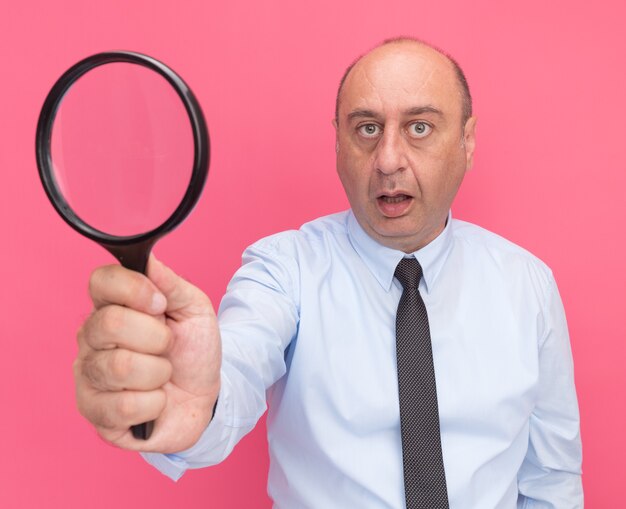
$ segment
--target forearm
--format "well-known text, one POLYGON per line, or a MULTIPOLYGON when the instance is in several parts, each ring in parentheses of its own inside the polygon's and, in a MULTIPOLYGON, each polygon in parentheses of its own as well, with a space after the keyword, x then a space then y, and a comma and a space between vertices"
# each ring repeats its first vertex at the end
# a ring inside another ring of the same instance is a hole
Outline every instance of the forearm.
POLYGON ((188 469, 214 465, 224 460, 243 436, 252 430, 266 409, 266 392, 286 371, 284 352, 297 330, 298 315, 290 281, 292 275, 284 269, 289 260, 282 264, 277 254, 250 249, 244 257, 244 264, 234 277, 220 306, 219 321, 222 346, 221 385, 214 417, 196 444, 187 450, 172 455, 144 454, 145 459, 165 474, 176 480, 188 469))

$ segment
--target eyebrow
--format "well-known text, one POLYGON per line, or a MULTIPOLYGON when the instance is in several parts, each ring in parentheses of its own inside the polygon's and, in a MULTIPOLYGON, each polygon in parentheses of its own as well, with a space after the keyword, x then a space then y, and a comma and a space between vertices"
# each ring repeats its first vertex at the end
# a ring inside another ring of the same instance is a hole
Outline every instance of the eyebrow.
POLYGON ((426 113, 432 113, 437 115, 443 117, 444 115, 442 111, 434 107, 430 106, 424 106, 422 107, 418 107, 412 108, 406 111, 405 114, 410 115, 420 115, 426 113))
MULTIPOLYGON (((442 111, 432 106, 423 106, 419 107, 416 107, 405 110, 404 115, 420 115, 426 113, 431 113, 443 117, 444 115, 442 111)), ((377 113, 371 110, 363 109, 358 109, 353 111, 348 114, 348 120, 351 121, 356 118, 378 118, 379 116, 377 113)))

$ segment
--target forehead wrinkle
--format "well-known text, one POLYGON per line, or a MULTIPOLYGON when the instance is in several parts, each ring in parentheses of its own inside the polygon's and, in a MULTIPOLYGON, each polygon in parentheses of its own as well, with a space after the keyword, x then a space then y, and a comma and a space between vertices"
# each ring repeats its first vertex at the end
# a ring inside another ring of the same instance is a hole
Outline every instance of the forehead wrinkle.
MULTIPOLYGON (((424 89, 429 83, 435 72, 435 68, 431 67, 430 71, 423 81, 422 82, 421 86, 419 88, 418 92, 424 89)), ((408 90, 407 93, 409 92, 408 90)))
POLYGON ((355 116, 364 116, 360 114, 366 111, 375 114, 380 110, 379 105, 384 104, 380 96, 380 87, 376 87, 369 75, 366 69, 358 69, 358 67, 352 75, 350 80, 344 87, 343 95, 344 97, 342 101, 349 108, 348 121, 355 116), (356 96, 348 101, 345 100, 352 95, 356 96), (362 82, 357 81, 357 73, 362 75, 358 77, 362 82), (358 88, 353 92, 351 88, 358 88), (362 89, 367 87, 367 91, 362 89), (352 113, 359 112, 355 115, 352 113))
MULTIPOLYGON (((414 100, 414 96, 419 94, 430 85, 430 83, 435 77, 439 69, 437 63, 428 61, 427 73, 419 73, 417 79, 410 81, 416 85, 419 81, 418 88, 414 89, 409 88, 411 84, 405 84, 402 86, 402 90, 407 97, 412 101, 414 100)), ((426 102, 431 102, 430 97, 426 97, 426 102)))
MULTIPOLYGON (((365 82, 369 88, 373 93, 375 95, 375 99, 380 103, 382 102, 380 95, 379 87, 375 85, 366 68, 362 72, 365 78, 365 82)), ((368 103, 368 97, 361 94, 361 99, 368 103)))
MULTIPOLYGON (((377 66, 369 62, 369 65, 365 64, 365 68, 361 70, 365 82, 369 88, 376 96, 378 102, 384 104, 385 100, 381 98, 380 94, 385 91, 388 91, 400 93, 402 98, 407 97, 413 101, 413 96, 420 94, 424 89, 428 87, 437 71, 437 64, 432 62, 427 62, 427 73, 416 73, 416 79, 409 83, 402 82, 398 84, 392 83, 387 85, 381 84, 375 85, 376 78, 370 76, 378 71, 377 66), (413 83, 418 88, 411 88, 413 83)), ((361 94, 363 101, 369 99, 361 94)))

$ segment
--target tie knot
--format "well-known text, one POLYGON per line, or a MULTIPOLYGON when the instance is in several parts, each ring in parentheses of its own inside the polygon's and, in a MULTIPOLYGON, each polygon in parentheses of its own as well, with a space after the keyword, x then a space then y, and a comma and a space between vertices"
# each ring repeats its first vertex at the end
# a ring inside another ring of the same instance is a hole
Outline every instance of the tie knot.
POLYGON ((422 269, 416 258, 403 258, 398 264, 395 271, 395 276, 400 282, 405 289, 410 288, 415 288, 419 287, 419 283, 422 276, 422 269))

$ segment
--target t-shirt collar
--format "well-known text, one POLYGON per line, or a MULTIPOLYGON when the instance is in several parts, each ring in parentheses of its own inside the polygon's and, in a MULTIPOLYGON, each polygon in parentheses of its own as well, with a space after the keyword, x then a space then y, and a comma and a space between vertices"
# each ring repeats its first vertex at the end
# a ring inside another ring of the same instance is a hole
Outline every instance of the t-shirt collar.
POLYGON ((433 241, 422 248, 412 253, 406 253, 386 247, 379 243, 368 235, 359 224, 351 209, 347 219, 347 225, 348 235, 353 247, 370 271, 387 292, 391 289, 396 266, 403 257, 416 257, 422 268, 427 292, 431 291, 442 268, 452 246, 452 237, 451 228, 452 216, 450 211, 444 229, 433 241))

